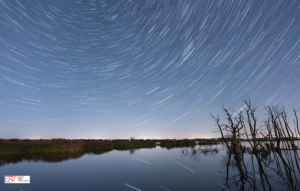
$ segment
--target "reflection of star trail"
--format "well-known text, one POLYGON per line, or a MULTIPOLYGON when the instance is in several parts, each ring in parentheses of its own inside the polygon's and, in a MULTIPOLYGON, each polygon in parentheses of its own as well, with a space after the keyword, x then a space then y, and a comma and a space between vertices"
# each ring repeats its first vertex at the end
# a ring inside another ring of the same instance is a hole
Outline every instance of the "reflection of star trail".
POLYGON ((229 191, 226 187, 219 183, 217 184, 219 185, 224 189, 226 190, 224 191, 229 191))
POLYGON ((184 167, 194 173, 194 171, 182 164, 176 161, 174 162, 184 167))
POLYGON ((148 162, 138 158, 134 157, 132 158, 134 158, 148 164, 150 165, 152 164, 148 162))
POLYGON ((0 3, 0 94, 1 114, 3 126, 10 127, 2 137, 19 137, 38 136, 51 138, 55 136, 64 137, 126 138, 130 136, 163 138, 180 134, 186 138, 193 138, 201 134, 210 135, 214 123, 208 113, 219 110, 223 103, 239 109, 242 98, 248 96, 262 107, 266 104, 285 105, 287 109, 294 107, 299 109, 300 81, 300 55, 300 1, 249 1, 245 0, 223 1, 219 0, 199 1, 114 1, 76 0, 28 1, 4 0, 0 3))
POLYGON ((126 183, 123 184, 126 186, 132 188, 136 190, 141 191, 141 190, 126 183))
POLYGON ((170 191, 169 189, 159 184, 159 186, 160 186, 165 189, 165 190, 170 191))

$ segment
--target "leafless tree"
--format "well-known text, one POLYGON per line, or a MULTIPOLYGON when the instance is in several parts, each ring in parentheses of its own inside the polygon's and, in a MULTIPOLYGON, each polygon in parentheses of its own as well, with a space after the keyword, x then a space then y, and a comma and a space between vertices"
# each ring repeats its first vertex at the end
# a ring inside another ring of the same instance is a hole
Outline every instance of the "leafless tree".
POLYGON ((274 149, 278 151, 282 149, 298 149, 300 145, 296 146, 295 140, 300 136, 300 132, 298 122, 297 112, 298 110, 294 109, 295 120, 294 121, 294 131, 289 125, 287 114, 284 107, 280 108, 273 106, 269 106, 265 107, 268 116, 267 120, 264 120, 264 126, 258 126, 257 107, 253 106, 249 98, 248 100, 243 100, 245 113, 245 118, 243 115, 242 110, 238 111, 231 110, 235 112, 232 115, 223 105, 222 110, 225 114, 228 124, 220 124, 220 118, 218 115, 214 116, 210 114, 217 124, 220 133, 229 151, 234 152, 240 149, 245 150, 245 148, 241 146, 240 139, 242 136, 246 138, 251 146, 252 152, 264 151, 274 149), (227 139, 231 140, 231 144, 230 146, 227 139), (275 146, 273 141, 276 141, 276 146, 275 146), (225 136, 223 132, 227 132, 225 136))
POLYGON ((235 112, 237 113, 237 117, 235 117, 235 115, 230 113, 223 105, 222 108, 222 109, 225 113, 226 118, 229 124, 220 124, 220 119, 218 115, 216 116, 212 116, 214 115, 210 114, 212 118, 214 118, 217 124, 223 140, 225 141, 227 147, 231 152, 236 151, 236 150, 239 146, 239 142, 241 134, 240 131, 244 126, 242 112, 235 112), (231 137, 231 141, 232 147, 230 147, 226 139, 227 136, 231 137), (228 134, 224 136, 223 131, 226 131, 230 133, 228 136, 228 134))

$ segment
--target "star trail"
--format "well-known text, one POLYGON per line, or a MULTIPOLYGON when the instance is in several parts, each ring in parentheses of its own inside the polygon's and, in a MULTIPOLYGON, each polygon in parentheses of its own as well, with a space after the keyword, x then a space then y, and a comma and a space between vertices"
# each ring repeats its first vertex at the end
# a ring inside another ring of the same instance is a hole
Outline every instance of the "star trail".
POLYGON ((249 97, 261 110, 266 105, 284 105, 290 113, 293 107, 300 108, 300 1, 292 0, 263 1, 259 0, 218 0, 196 1, 147 0, 143 1, 85 0, 54 0, 48 1, 22 0, 0 0, 0 102, 1 138, 128 138, 132 135, 136 138, 177 138, 220 137, 212 133, 215 125, 209 113, 220 113, 221 104, 242 110, 242 99, 249 97))

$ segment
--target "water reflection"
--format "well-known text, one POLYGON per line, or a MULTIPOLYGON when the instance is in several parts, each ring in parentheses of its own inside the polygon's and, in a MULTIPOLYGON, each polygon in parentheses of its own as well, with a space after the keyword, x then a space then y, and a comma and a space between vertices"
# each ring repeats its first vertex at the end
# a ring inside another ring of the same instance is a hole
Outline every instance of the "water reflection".
MULTIPOLYGON (((92 150, 94 151, 84 152, 79 152, 81 151, 75 152, 56 152, 44 154, 40 153, 36 154, 8 154, 0 155, 0 167, 5 165, 12 164, 16 164, 22 162, 32 162, 36 163, 39 162, 56 163, 66 161, 73 159, 78 159, 87 154, 100 155, 110 152, 114 150, 92 150)), ((129 151, 129 155, 134 155, 134 153, 141 149, 117 149, 120 151, 129 151)), ((154 149, 152 148, 146 148, 149 149, 154 149)))
MULTIPOLYGON (((219 172, 225 180, 224 182, 218 184, 225 190, 274 190, 276 185, 281 185, 286 190, 300 190, 299 175, 300 175, 299 156, 299 150, 266 150, 258 152, 253 152, 250 148, 244 147, 245 149, 239 152, 233 152, 227 151, 227 155, 223 156, 222 163, 225 168, 225 171, 220 170, 219 172)), ((206 147, 186 147, 181 150, 181 157, 189 157, 191 160, 201 162, 201 156, 216 156, 220 150, 226 149, 226 147, 215 147, 210 146, 206 147)))
POLYGON ((186 147, 181 150, 181 156, 184 157, 190 157, 191 160, 200 162, 201 156, 201 155, 208 156, 214 156, 218 154, 219 150, 221 150, 221 147, 214 147, 210 145, 206 145, 208 146, 195 147, 195 146, 190 147, 186 147))
MULTIPOLYGON (((110 183, 121 182, 116 190, 120 190, 122 184, 124 190, 129 190, 133 187, 142 190, 159 190, 158 187, 162 190, 180 190, 184 189, 184 185, 188 185, 187 190, 199 190, 200 188, 229 191, 236 190, 300 190, 299 179, 300 168, 299 167, 299 152, 296 150, 266 151, 254 152, 246 147, 238 152, 229 152, 224 145, 205 145, 207 146, 177 147, 167 149, 158 147, 155 149, 129 149, 122 152, 109 150, 107 151, 82 152, 57 153, 31 156, 27 155, 11 155, 1 156, 0 163, 1 168, 5 165, 10 164, 14 165, 25 161, 37 163, 41 162, 50 163, 59 163, 73 159, 79 159, 81 165, 73 166, 69 169, 80 168, 84 169, 89 168, 85 173, 104 177, 108 175, 112 177, 117 177, 110 183), (100 172, 92 171, 96 168, 102 168, 100 172), (116 176, 116 174, 122 174, 122 178, 116 176), (146 183, 147 187, 143 187, 146 183), (101 157, 96 156, 101 154, 101 157)), ((66 169, 75 162, 69 163, 61 163, 59 169, 64 165, 66 169)), ((77 171, 77 173, 82 173, 82 171, 77 171)), ((106 185, 104 180, 102 185, 106 185)), ((72 174, 66 174, 73 177, 72 174)), ((29 174, 34 174, 33 171, 29 174)), ((34 184, 27 186, 34 186, 34 184)))
MULTIPOLYGON (((247 183, 253 190, 258 190, 261 186, 265 190, 270 190, 274 189, 272 182, 276 182, 280 184, 285 186, 286 190, 300 190, 299 181, 298 181, 300 169, 298 164, 299 156, 297 150, 280 150, 276 151, 274 150, 272 151, 258 152, 251 153, 251 154, 247 161, 243 154, 237 153, 229 153, 229 155, 233 155, 236 162, 235 165, 239 172, 240 176, 240 190, 243 190, 247 183)), ((226 178, 226 183, 229 182, 229 177, 226 178)))
POLYGON ((7 155, 2 155, 0 159, 0 167, 5 165, 12 164, 16 164, 22 162, 32 162, 36 163, 39 162, 56 163, 66 161, 73 159, 78 159, 82 157, 83 155, 88 154, 94 154, 99 155, 110 152, 108 151, 99 151, 97 152, 91 152, 87 153, 81 152, 63 152, 47 154, 25 155, 27 154, 7 155))
MULTIPOLYGON (((299 176, 300 174, 299 159, 299 154, 298 150, 267 150, 258 152, 254 152, 250 149, 244 149, 243 151, 231 152, 229 150, 222 160, 222 163, 225 168, 225 171, 220 170, 219 172, 225 180, 224 182, 218 184, 225 190, 274 190, 276 185, 281 185, 286 190, 300 190, 299 176)), ((223 147, 205 147, 199 148, 191 147, 189 148, 183 148, 181 151, 181 157, 189 157, 195 161, 201 161, 201 155, 210 156, 215 156, 223 147)))

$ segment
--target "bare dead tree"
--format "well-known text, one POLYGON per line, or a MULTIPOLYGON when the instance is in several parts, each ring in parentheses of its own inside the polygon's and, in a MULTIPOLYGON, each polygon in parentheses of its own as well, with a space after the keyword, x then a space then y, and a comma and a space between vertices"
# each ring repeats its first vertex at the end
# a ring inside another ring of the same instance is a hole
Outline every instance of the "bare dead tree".
POLYGON ((222 139, 225 141, 226 145, 230 152, 236 152, 238 148, 239 149, 242 148, 240 144, 240 139, 243 134, 242 132, 241 134, 241 130, 244 129, 244 119, 242 115, 242 111, 234 112, 237 114, 231 114, 223 105, 222 108, 223 112, 224 111, 227 121, 230 124, 220 124, 220 119, 218 115, 216 117, 211 114, 211 117, 214 118, 219 128, 219 130, 222 136, 222 139), (232 147, 230 147, 223 133, 223 131, 225 131, 229 132, 229 136, 231 137, 231 143, 232 147), (237 117, 234 116, 238 115, 237 116, 237 117))
POLYGON ((219 122, 220 120, 220 119, 218 115, 216 117, 211 114, 210 114, 213 119, 214 117, 216 124, 217 122, 217 125, 219 129, 223 140, 224 140, 228 150, 231 152, 231 150, 227 141, 225 137, 224 136, 223 132, 222 125, 221 126, 219 122))
POLYGON ((280 126, 278 122, 278 118, 280 117, 280 114, 277 107, 272 107, 272 108, 269 106, 264 108, 267 110, 269 116, 268 119, 270 127, 270 132, 271 136, 273 131, 274 132, 277 145, 276 149, 280 150, 280 143, 282 135, 280 128, 280 126))
MULTIPOLYGON (((267 118, 264 122, 264 126, 258 126, 258 117, 256 116, 257 108, 252 105, 249 98, 248 100, 243 100, 245 113, 245 118, 240 111, 233 115, 223 106, 221 111, 224 111, 228 124, 220 124, 220 119, 218 115, 216 117, 211 114, 211 115, 215 120, 224 141, 228 149, 229 159, 231 159, 231 154, 233 154, 235 161, 235 165, 240 173, 238 181, 230 181, 227 172, 226 183, 226 188, 229 188, 229 183, 241 183, 241 190, 245 189, 244 184, 250 184, 251 188, 255 190, 256 181, 254 176, 253 181, 249 181, 248 173, 254 175, 254 164, 258 164, 258 172, 255 176, 260 178, 261 182, 260 184, 263 188, 263 190, 272 190, 271 185, 268 179, 272 177, 266 169, 274 170, 278 176, 287 186, 288 190, 300 190, 300 183, 297 178, 300 173, 300 166, 298 162, 300 158, 297 152, 298 148, 295 141, 300 135, 297 113, 299 110, 294 109, 294 128, 293 130, 289 124, 288 116, 284 107, 280 108, 273 106, 269 106, 265 107, 267 114, 267 118), (241 135, 245 135, 252 148, 247 150, 247 153, 251 154, 252 164, 252 170, 249 170, 244 161, 244 152, 237 152, 238 139, 241 135), (228 138, 229 136, 233 144, 229 146, 228 138), (271 162, 276 164, 276 168, 270 166, 271 162), (246 133, 240 133, 243 128, 246 133), (273 160, 270 158, 273 152, 273 160), (265 130, 261 128, 265 126, 265 130), (257 162, 253 162, 255 158, 257 162), (235 114, 238 116, 234 118, 235 114), (224 132, 230 132, 228 133, 224 134, 224 132), (249 140, 250 136, 252 140, 249 140)), ((235 180, 236 175, 230 180, 235 180)), ((227 170, 228 168, 229 162, 227 164, 227 170)))
POLYGON ((249 142, 254 152, 255 152, 261 148, 263 148, 263 146, 261 143, 261 139, 260 139, 257 137, 261 134, 265 139, 266 135, 262 132, 262 126, 257 127, 258 117, 259 116, 256 116, 257 109, 258 108, 253 106, 249 98, 248 100, 243 100, 243 102, 245 105, 246 117, 245 121, 247 122, 248 128, 249 129, 252 141, 249 141, 248 132, 247 134, 247 129, 246 125, 244 125, 244 129, 246 133, 247 139, 249 142))
POLYGON ((294 109, 294 114, 296 119, 294 121, 294 131, 289 125, 287 114, 284 107, 280 108, 273 106, 269 106, 265 107, 268 117, 264 122, 264 126, 258 126, 257 107, 253 106, 249 98, 248 100, 243 100, 245 113, 245 117, 244 118, 241 110, 232 114, 223 105, 221 109, 224 111, 225 117, 228 123, 226 124, 220 124, 220 119, 218 115, 216 116, 210 115, 214 118, 219 130, 226 145, 229 151, 233 152, 242 147, 239 141, 242 135, 246 137, 254 153, 260 150, 264 151, 269 150, 294 149, 298 149, 294 140, 296 138, 300 135, 300 130, 298 124, 297 110, 294 109), (224 132, 228 132, 231 141, 231 145, 229 145, 228 141, 228 134, 224 135, 224 132), (275 138, 276 146, 272 142, 275 138), (241 133, 243 129, 245 133, 241 133), (261 128, 265 127, 265 129, 261 128))
POLYGON ((269 107, 265 107, 267 111, 268 115, 268 119, 264 121, 267 128, 268 133, 266 134, 270 137, 273 137, 273 134, 276 141, 276 148, 270 140, 271 149, 275 149, 275 150, 279 151, 282 149, 294 149, 294 150, 298 149, 294 141, 300 134, 298 123, 297 110, 294 109, 294 113, 295 117, 294 122, 294 129, 293 131, 289 125, 287 114, 284 107, 280 108, 273 106, 272 107, 268 106, 269 107))
POLYGON ((231 132, 232 136, 232 138, 233 152, 234 150, 235 152, 239 145, 240 135, 241 135, 240 130, 243 129, 243 119, 242 112, 236 112, 238 116, 239 117, 235 117, 231 114, 230 114, 228 110, 223 106, 222 108, 225 113, 226 118, 229 124, 230 125, 222 125, 224 126, 224 130, 227 131, 231 132), (234 121, 235 119, 235 123, 234 121))

